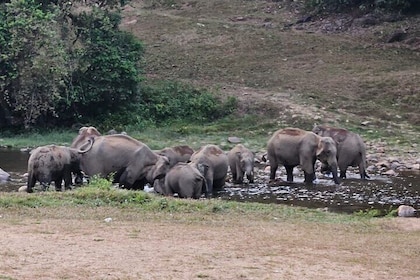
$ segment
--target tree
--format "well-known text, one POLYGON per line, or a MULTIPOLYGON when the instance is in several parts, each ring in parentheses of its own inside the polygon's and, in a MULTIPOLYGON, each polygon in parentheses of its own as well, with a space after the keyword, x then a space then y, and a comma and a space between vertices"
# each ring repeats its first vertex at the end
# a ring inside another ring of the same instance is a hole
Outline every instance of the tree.
POLYGON ((0 37, 1 58, 0 63, 0 90, 2 118, 0 125, 21 124, 27 127, 34 123, 41 115, 50 114, 55 114, 54 105, 60 97, 60 89, 64 86, 63 82, 69 74, 64 66, 66 58, 57 28, 56 22, 57 10, 43 11, 39 5, 33 1, 13 0, 1 6, 0 13, 1 22, 0 37))

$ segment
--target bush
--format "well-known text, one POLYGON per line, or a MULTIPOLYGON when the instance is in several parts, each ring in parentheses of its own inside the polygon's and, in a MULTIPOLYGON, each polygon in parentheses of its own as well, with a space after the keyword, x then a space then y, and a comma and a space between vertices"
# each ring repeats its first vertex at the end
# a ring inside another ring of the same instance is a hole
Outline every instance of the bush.
POLYGON ((198 89, 191 86, 175 82, 162 82, 157 84, 144 87, 141 94, 142 102, 139 114, 144 119, 148 119, 153 122, 158 123, 165 123, 181 120, 189 121, 198 123, 205 122, 209 122, 231 114, 236 107, 236 99, 230 97, 225 102, 207 90, 203 89, 198 89))

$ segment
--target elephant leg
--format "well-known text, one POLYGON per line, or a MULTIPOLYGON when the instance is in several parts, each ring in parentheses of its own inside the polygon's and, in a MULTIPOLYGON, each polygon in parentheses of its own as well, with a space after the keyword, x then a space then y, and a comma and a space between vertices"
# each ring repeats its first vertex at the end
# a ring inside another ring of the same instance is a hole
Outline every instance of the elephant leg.
POLYGON ((55 189, 57 191, 62 191, 62 183, 63 179, 61 175, 60 177, 55 180, 54 179, 55 189))
POLYGON ((71 189, 70 184, 71 186, 72 181, 72 177, 70 168, 69 168, 64 171, 64 189, 67 190, 71 189))
POLYGON ((286 172, 287 176, 287 181, 289 182, 293 182, 293 170, 294 166, 289 165, 285 165, 286 172))
POLYGON ((346 173, 347 167, 342 169, 340 167, 340 178, 345 179, 346 177, 346 173))
POLYGON ((367 175, 364 164, 362 163, 360 163, 359 166, 359 173, 362 180, 367 180, 365 179, 371 178, 367 175))
POLYGON ((276 172, 278 168, 278 164, 276 163, 271 163, 270 161, 270 180, 274 180, 275 178, 276 172))
POLYGON ((36 177, 31 173, 33 172, 29 173, 31 175, 28 175, 27 191, 28 193, 32 193, 33 191, 33 189, 36 183, 36 177))
POLYGON ((221 179, 214 180, 213 183, 213 192, 214 190, 218 191, 216 190, 220 190, 224 187, 225 183, 225 178, 221 178, 221 179))
POLYGON ((209 175, 210 178, 206 178, 207 188, 206 193, 205 191, 205 195, 207 198, 211 198, 213 193, 213 174, 211 174, 211 178, 209 175))
POLYGON ((243 178, 244 174, 240 167, 241 166, 237 166, 236 177, 236 183, 241 184, 243 183, 243 178))
POLYGON ((312 185, 313 183, 314 178, 315 180, 315 173, 310 173, 304 172, 305 181, 304 179, 305 184, 312 185))
POLYGON ((83 183, 83 172, 82 174, 81 170, 78 170, 73 173, 75 174, 74 183, 76 185, 82 185, 83 183))
POLYGON ((251 175, 246 175, 249 182, 250 183, 254 183, 254 178, 253 174, 249 174, 251 175))

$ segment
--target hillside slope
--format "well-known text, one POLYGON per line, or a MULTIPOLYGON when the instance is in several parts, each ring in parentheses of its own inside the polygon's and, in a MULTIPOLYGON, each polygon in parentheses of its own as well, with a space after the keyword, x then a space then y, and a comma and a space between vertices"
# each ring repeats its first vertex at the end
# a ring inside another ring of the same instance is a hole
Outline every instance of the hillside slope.
POLYGON ((224 95, 236 95, 241 101, 241 110, 250 113, 262 114, 281 125, 298 126, 309 129, 313 121, 347 127, 367 134, 379 131, 381 135, 397 137, 402 134, 408 137, 400 141, 409 143, 417 139, 420 128, 419 102, 420 98, 420 53, 418 48, 420 39, 420 20, 416 18, 379 19, 373 24, 363 16, 358 18, 349 15, 309 18, 302 17, 300 6, 291 6, 290 1, 247 1, 235 0, 183 1, 179 0, 169 1, 133 1, 124 10, 123 28, 138 36, 146 45, 145 67, 149 81, 155 79, 172 79, 212 88, 224 95), (409 39, 402 42, 386 43, 397 30, 403 30, 409 39), (295 23, 304 18, 304 23, 295 23))

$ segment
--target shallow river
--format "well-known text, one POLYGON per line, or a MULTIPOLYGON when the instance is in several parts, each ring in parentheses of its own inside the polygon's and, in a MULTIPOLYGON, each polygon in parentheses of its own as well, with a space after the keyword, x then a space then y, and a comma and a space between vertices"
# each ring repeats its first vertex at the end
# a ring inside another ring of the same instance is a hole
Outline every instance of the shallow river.
MULTIPOLYGON (((371 175, 371 179, 364 181, 359 179, 359 175, 349 172, 345 180, 338 187, 328 178, 319 178, 311 188, 304 185, 302 177, 295 176, 295 183, 279 182, 272 184, 268 184, 268 175, 264 170, 263 165, 256 168, 256 179, 254 184, 235 185, 228 182, 223 191, 219 192, 217 196, 224 200, 249 201, 267 203, 278 203, 316 208, 324 208, 330 211, 351 213, 360 210, 370 209, 389 210, 403 204, 412 206, 420 210, 420 172, 402 172, 396 177, 388 177, 377 175, 371 175)), ((0 149, 0 167, 11 174, 11 181, 0 185, 0 192, 10 192, 17 191, 20 186, 26 185, 27 178, 23 176, 27 168, 28 153, 9 149, 0 149)), ((280 179, 285 180, 285 174, 279 173, 280 179)), ((279 171, 285 168, 279 167, 279 171)))

